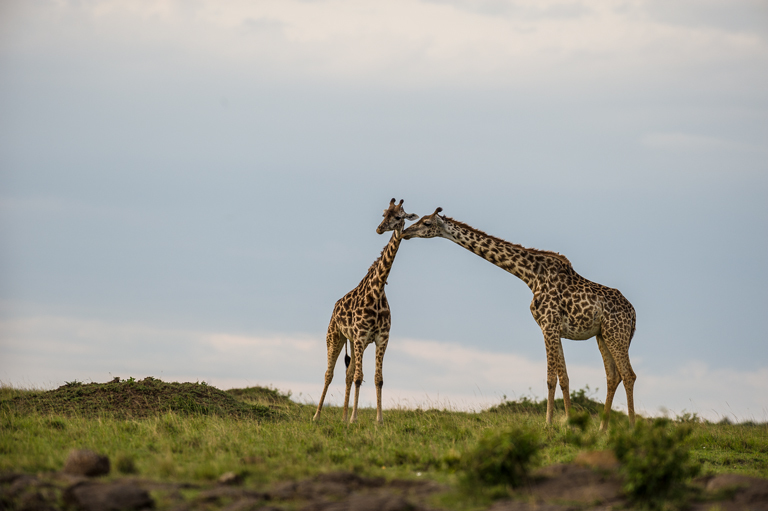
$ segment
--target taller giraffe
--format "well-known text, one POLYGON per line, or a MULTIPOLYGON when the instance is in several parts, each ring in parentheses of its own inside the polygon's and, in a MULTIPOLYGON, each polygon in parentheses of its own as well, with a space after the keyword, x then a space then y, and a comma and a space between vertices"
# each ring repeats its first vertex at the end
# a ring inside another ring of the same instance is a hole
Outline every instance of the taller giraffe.
POLYGON ((494 237, 448 217, 439 215, 443 208, 437 208, 434 213, 423 217, 403 232, 404 239, 442 237, 454 242, 519 278, 530 288, 534 295, 530 309, 544 336, 547 358, 547 376, 548 396, 546 422, 552 423, 554 398, 558 377, 563 394, 566 418, 570 409, 569 385, 561 339, 585 340, 595 336, 604 362, 608 386, 604 416, 599 429, 606 430, 614 394, 620 382, 624 381, 630 422, 634 424, 633 388, 636 376, 631 366, 628 351, 635 330, 636 316, 633 306, 619 291, 590 281, 577 274, 566 257, 554 252, 526 248, 494 237))
POLYGON ((376 346, 376 363, 375 382, 377 397, 377 422, 383 422, 381 393, 383 384, 382 367, 384 354, 387 346, 391 324, 391 315, 384 288, 394 260, 401 242, 405 220, 416 220, 419 215, 406 213, 402 207, 403 199, 396 205, 394 197, 383 214, 384 218, 376 230, 379 235, 387 231, 394 231, 388 243, 384 248, 379 258, 372 264, 367 273, 358 286, 336 302, 327 333, 327 370, 325 376, 325 384, 313 420, 318 420, 328 388, 333 378, 334 368, 341 351, 347 340, 351 342, 353 353, 346 371, 346 386, 343 419, 346 422, 351 386, 353 379, 355 384, 355 396, 350 422, 355 422, 357 418, 359 391, 363 379, 362 360, 364 350, 372 341, 376 346))

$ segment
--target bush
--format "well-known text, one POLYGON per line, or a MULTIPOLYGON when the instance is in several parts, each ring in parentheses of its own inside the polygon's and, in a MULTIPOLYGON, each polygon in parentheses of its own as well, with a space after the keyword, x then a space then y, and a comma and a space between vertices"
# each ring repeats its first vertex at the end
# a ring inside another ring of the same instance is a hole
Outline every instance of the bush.
POLYGON ((118 472, 125 474, 136 474, 138 471, 133 457, 129 454, 122 453, 118 454, 115 460, 115 466, 118 472))
POLYGON ((700 472, 700 464, 691 459, 688 438, 693 430, 690 425, 674 425, 669 419, 656 419, 651 422, 639 420, 634 428, 615 428, 612 432, 609 441, 620 463, 624 478, 624 490, 629 499, 641 508, 660 509, 671 503, 673 507, 681 502, 688 490, 686 482, 700 472))
MULTIPOLYGON (((513 401, 506 400, 506 396, 504 396, 504 401, 498 405, 491 407, 486 411, 490 413, 520 413, 541 414, 546 413, 547 407, 547 399, 538 400, 528 396, 523 396, 513 401)), ((592 415, 598 415, 602 413, 604 408, 604 404, 590 397, 597 391, 593 392, 587 385, 585 388, 570 392, 571 408, 571 414, 575 411, 584 411, 588 412, 592 415)), ((553 406, 556 411, 564 411, 564 402, 562 397, 554 400, 553 406)))
POLYGON ((541 446, 537 436, 533 431, 515 427, 499 431, 487 431, 480 439, 474 449, 464 454, 462 462, 462 469, 464 473, 464 481, 471 486, 478 484, 486 486, 503 485, 513 487, 520 486, 525 480, 530 466, 541 446))

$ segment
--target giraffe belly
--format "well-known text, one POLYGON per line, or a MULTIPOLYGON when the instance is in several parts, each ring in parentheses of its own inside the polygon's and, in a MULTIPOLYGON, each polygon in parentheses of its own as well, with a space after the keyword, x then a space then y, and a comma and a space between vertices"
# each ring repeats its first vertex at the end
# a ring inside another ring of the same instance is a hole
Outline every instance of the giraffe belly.
POLYGON ((561 328, 561 337, 573 340, 586 340, 600 333, 601 329, 601 322, 597 319, 590 321, 573 321, 566 317, 563 321, 561 328))

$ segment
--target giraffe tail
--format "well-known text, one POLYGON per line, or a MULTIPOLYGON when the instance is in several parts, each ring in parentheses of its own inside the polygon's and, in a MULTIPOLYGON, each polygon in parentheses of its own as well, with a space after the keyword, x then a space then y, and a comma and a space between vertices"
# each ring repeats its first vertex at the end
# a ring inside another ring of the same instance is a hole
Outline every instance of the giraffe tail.
POLYGON ((349 355, 347 349, 348 341, 349 340, 345 341, 345 359, 344 357, 345 367, 348 368, 349 367, 351 359, 349 355))

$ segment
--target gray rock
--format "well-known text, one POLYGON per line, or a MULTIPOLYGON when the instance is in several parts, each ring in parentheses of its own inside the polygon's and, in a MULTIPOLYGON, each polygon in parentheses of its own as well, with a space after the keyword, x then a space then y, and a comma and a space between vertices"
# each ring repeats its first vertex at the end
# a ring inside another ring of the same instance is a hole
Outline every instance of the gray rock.
POLYGON ((89 450, 74 450, 70 452, 63 469, 65 473, 73 475, 79 475, 91 477, 96 476, 105 475, 110 472, 110 465, 109 458, 98 454, 89 450))
POLYGON ((67 489, 64 494, 64 501, 68 504, 84 511, 121 511, 142 510, 154 507, 154 502, 146 491, 132 484, 116 482, 103 484, 93 483, 83 483, 77 484, 67 489))
POLYGON ((243 480, 242 476, 233 472, 227 472, 218 478, 218 484, 229 485, 238 485, 242 484, 243 480))

